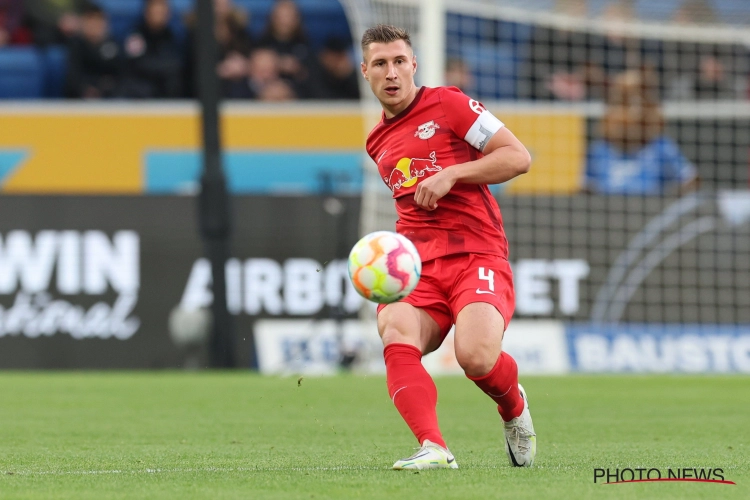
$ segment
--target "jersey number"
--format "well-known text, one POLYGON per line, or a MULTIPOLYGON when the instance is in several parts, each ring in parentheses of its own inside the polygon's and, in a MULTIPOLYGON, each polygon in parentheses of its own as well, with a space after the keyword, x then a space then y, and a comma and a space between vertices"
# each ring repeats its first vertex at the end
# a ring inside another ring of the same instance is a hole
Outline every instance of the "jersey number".
POLYGON ((479 279, 488 282, 489 291, 494 292, 494 271, 490 269, 486 271, 484 267, 479 267, 478 269, 479 275, 479 279))

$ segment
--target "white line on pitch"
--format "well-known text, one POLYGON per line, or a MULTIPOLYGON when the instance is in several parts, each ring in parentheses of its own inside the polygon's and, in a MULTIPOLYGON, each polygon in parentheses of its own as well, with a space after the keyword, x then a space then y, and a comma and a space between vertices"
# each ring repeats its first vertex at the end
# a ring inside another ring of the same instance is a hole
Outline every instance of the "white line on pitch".
MULTIPOLYGON (((31 470, 6 470, 0 474, 6 476, 37 476, 118 475, 161 474, 202 473, 261 472, 295 472, 336 471, 365 471, 390 470, 390 467, 360 466, 335 466, 331 467, 227 467, 183 468, 152 468, 124 470, 120 469, 106 470, 74 470, 70 471, 52 470, 35 471, 31 470)), ((536 469, 562 470, 576 470, 581 468, 575 466, 557 465, 537 466, 536 469)), ((472 470, 490 470, 508 468, 503 465, 472 465, 466 468, 472 470)))
POLYGON ((44 471, 6 471, 4 475, 34 476, 32 475, 106 475, 129 474, 149 474, 172 473, 215 472, 223 473, 226 472, 272 472, 295 471, 324 471, 367 470, 376 470, 383 469, 382 467, 346 466, 340 466, 338 467, 293 467, 263 468, 259 467, 255 468, 244 468, 240 467, 234 468, 209 467, 205 468, 174 468, 168 469, 154 468, 127 470, 95 470, 61 471, 50 470, 44 471))

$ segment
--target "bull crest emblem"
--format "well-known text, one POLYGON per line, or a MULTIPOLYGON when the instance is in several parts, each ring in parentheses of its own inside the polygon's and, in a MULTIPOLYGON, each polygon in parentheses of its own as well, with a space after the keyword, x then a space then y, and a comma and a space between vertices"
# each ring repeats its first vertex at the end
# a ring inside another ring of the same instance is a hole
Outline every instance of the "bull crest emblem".
POLYGON ((438 172, 443 168, 436 164, 436 154, 433 150, 430 154, 428 159, 420 158, 402 158, 388 176, 384 177, 384 181, 393 192, 403 187, 409 187, 417 183, 418 178, 426 176, 430 172, 438 172))
POLYGON ((430 138, 434 136, 436 129, 441 128, 435 122, 431 120, 431 121, 425 123, 419 126, 415 133, 415 137, 419 137, 421 139, 425 140, 430 138))

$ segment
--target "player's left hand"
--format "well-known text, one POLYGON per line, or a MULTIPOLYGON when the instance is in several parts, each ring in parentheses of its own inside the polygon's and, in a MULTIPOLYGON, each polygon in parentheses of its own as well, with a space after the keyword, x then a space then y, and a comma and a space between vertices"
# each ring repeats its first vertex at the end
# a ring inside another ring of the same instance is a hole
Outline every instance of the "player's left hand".
POLYGON ((452 177, 447 170, 443 170, 419 182, 414 196, 417 205, 426 210, 430 211, 435 210, 438 206, 437 201, 448 193, 455 183, 452 177))

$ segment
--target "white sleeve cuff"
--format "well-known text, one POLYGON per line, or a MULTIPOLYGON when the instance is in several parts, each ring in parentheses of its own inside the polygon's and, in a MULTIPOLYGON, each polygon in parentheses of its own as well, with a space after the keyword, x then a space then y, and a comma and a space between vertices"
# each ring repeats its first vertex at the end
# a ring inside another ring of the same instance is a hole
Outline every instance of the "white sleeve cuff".
POLYGON ((478 117, 466 134, 464 140, 481 152, 482 152, 493 135, 505 125, 501 121, 488 111, 484 110, 478 117))

